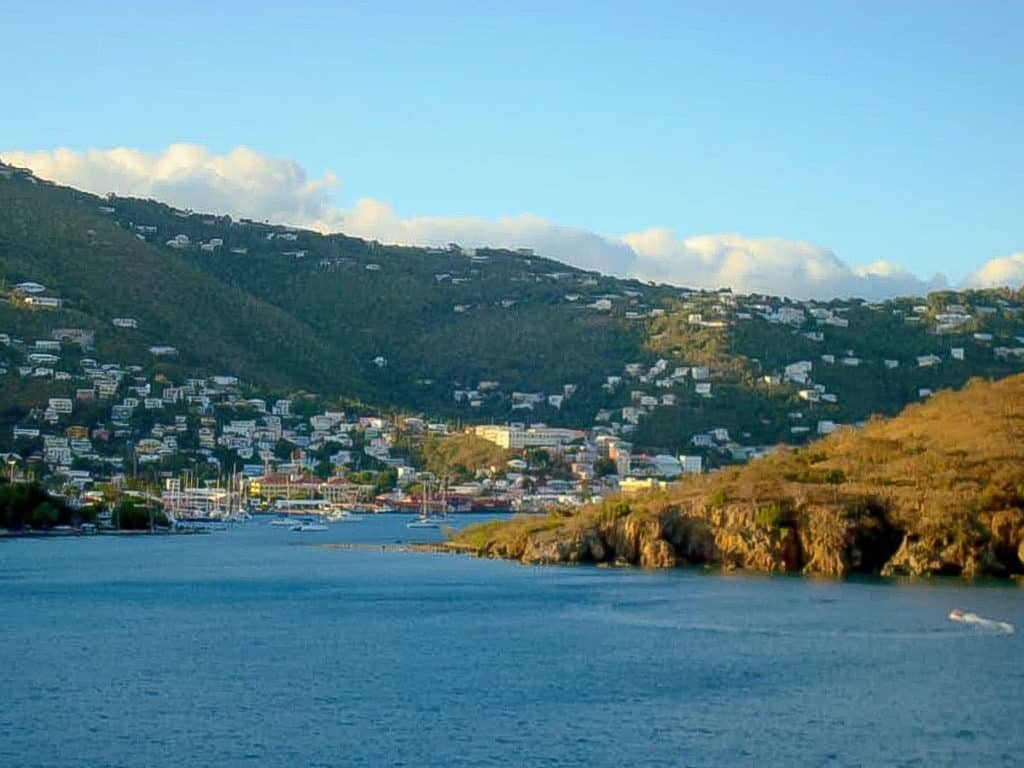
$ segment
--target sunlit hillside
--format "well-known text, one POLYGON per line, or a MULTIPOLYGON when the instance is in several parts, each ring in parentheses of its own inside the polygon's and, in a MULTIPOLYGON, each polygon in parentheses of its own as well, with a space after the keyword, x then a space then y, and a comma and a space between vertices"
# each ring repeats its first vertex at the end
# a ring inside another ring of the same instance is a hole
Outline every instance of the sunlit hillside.
POLYGON ((862 429, 846 429, 800 450, 781 449, 742 468, 729 469, 643 496, 614 499, 565 517, 531 518, 469 530, 455 539, 454 545, 484 554, 550 561, 624 561, 652 565, 702 563, 770 570, 804 570, 835 574, 869 572, 928 574, 1005 574, 1023 571, 1020 548, 1024 531, 1024 375, 993 382, 974 380, 964 390, 940 392, 926 404, 910 406, 895 419, 874 419, 862 429))

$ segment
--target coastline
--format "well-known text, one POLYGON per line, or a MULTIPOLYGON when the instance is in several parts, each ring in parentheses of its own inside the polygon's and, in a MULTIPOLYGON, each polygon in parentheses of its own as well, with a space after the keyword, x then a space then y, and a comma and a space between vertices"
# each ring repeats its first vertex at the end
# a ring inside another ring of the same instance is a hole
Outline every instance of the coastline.
MULTIPOLYGON (((615 569, 647 571, 678 571, 723 577, 734 576, 753 578, 788 578, 835 583, 856 582, 891 584, 938 584, 980 587, 1024 587, 1024 574, 1013 573, 1002 577, 985 574, 968 576, 924 573, 918 574, 885 574, 878 572, 859 572, 832 574, 812 571, 753 568, 715 563, 694 563, 678 562, 671 566, 645 566, 620 560, 599 562, 576 560, 541 562, 526 561, 520 558, 504 557, 479 551, 464 544, 448 542, 403 545, 402 547, 387 547, 389 551, 419 552, 512 562, 526 567, 581 568, 615 569)), ((352 547, 321 545, 327 548, 362 548, 358 546, 352 547)))
POLYGON ((195 529, 135 530, 103 530, 83 531, 78 529, 66 530, 43 530, 11 531, 4 529, 0 529, 0 540, 11 539, 89 538, 100 536, 128 537, 149 536, 207 535, 210 531, 197 528, 195 529))

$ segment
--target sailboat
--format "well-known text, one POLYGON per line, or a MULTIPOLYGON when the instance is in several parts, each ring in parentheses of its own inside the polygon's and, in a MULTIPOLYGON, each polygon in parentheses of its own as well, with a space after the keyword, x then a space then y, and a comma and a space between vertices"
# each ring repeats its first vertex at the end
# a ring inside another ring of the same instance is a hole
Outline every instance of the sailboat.
POLYGON ((444 513, 444 501, 442 497, 442 506, 440 514, 431 514, 429 500, 429 486, 425 483, 423 489, 421 508, 419 516, 416 520, 409 521, 406 525, 407 528, 430 528, 439 529, 443 524, 447 522, 447 517, 444 513))

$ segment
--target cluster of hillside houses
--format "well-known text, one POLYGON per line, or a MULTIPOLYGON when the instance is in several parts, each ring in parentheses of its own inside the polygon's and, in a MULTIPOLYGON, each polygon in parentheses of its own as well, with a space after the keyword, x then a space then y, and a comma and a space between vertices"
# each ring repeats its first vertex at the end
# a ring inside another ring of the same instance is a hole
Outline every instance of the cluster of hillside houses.
MULTIPOLYGON (((143 366, 102 361, 90 356, 91 335, 79 330, 66 328, 49 338, 27 342, 9 334, 0 334, 0 344, 25 362, 2 374, 53 380, 65 388, 68 395, 50 397, 11 430, 9 444, 21 452, 5 454, 14 473, 83 488, 146 471, 149 464, 164 481, 179 483, 183 471, 195 475, 202 467, 237 468, 250 480, 252 492, 270 498, 286 495, 309 495, 314 485, 319 495, 336 499, 364 498, 374 486, 348 482, 345 475, 365 467, 394 469, 400 485, 415 482, 420 474, 407 455, 392 453, 398 438, 448 434, 449 424, 410 417, 395 420, 328 409, 310 411, 307 399, 266 399, 251 396, 235 376, 227 375, 189 378, 177 383, 147 373, 143 366), (325 459, 329 467, 329 477, 313 478, 325 459)), ((465 494, 500 493, 541 503, 577 503, 587 494, 649 482, 648 478, 668 479, 704 468, 701 455, 687 457, 631 455, 630 445, 605 426, 586 431, 519 425, 477 428, 477 434, 510 450, 517 457, 454 489, 465 494), (538 448, 562 460, 571 476, 551 479, 530 462, 527 451, 538 448), (594 466, 601 458, 613 460, 615 469, 598 478, 594 466)), ((115 318, 117 327, 135 327, 133 318, 115 318)))
MULTIPOLYGON (((997 297, 992 306, 967 307, 950 303, 937 310, 921 303, 903 308, 882 304, 830 302, 826 307, 812 301, 796 303, 769 297, 738 296, 729 291, 714 293, 683 292, 680 311, 686 314, 686 324, 694 329, 722 330, 736 323, 759 322, 783 326, 825 349, 814 358, 794 360, 760 374, 759 383, 766 387, 789 386, 800 401, 811 404, 837 404, 842 394, 814 381, 815 366, 852 369, 873 366, 889 372, 903 366, 927 368, 966 361, 968 355, 1024 363, 1024 335, 996 334, 983 331, 968 332, 989 317, 1001 315, 1023 328, 1022 308, 997 297), (867 357, 841 345, 829 350, 830 329, 850 329, 849 311, 856 306, 880 312, 891 311, 907 326, 921 326, 930 332, 928 338, 956 334, 957 342, 948 344, 943 356, 926 350, 905 359, 867 357), (964 346, 964 333, 973 349, 964 346)), ((602 388, 609 394, 628 392, 629 402, 616 409, 602 408, 593 416, 596 424, 612 424, 627 436, 643 417, 654 414, 658 408, 680 406, 686 399, 715 397, 716 382, 728 381, 729 374, 704 364, 684 364, 661 357, 653 363, 628 362, 622 371, 607 375, 602 388)), ((577 384, 563 384, 561 392, 504 392, 500 381, 482 381, 473 389, 454 389, 454 401, 477 409, 492 397, 509 397, 512 411, 558 410, 577 391, 577 384)), ((629 291, 601 298, 601 309, 611 310, 617 300, 640 309, 623 313, 626 317, 664 317, 664 309, 647 309, 638 298, 640 292, 629 291)), ((821 418, 814 427, 796 422, 791 428, 792 435, 832 433, 838 425, 831 420, 821 418)), ((920 387, 917 395, 922 398, 932 395, 932 387, 920 387)), ((804 414, 795 411, 790 418, 800 422, 804 414)))

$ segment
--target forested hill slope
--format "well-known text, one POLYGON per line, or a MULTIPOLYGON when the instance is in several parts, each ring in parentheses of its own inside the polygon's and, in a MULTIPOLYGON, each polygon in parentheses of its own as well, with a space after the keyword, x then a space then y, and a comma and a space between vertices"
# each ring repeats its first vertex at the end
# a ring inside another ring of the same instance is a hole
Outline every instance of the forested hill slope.
POLYGON ((185 255, 144 241, 103 212, 104 200, 69 189, 36 182, 31 176, 0 181, 0 272, 6 284, 6 301, 0 304, 0 324, 5 332, 32 339, 48 337, 53 328, 82 328, 94 334, 94 353, 103 359, 142 364, 151 363, 150 346, 172 345, 179 351, 172 362, 183 371, 204 368, 217 372, 238 371, 272 385, 320 387, 335 383, 347 360, 342 349, 332 349, 299 318, 210 273, 185 255), (35 310, 24 301, 32 297, 14 289, 22 281, 38 282, 63 303, 58 311, 35 310), (115 328, 112 318, 136 319, 137 329, 115 328))
MULTIPOLYGON (((235 375, 264 392, 315 391, 322 395, 472 421, 524 421, 574 425, 617 424, 639 447, 683 449, 694 435, 718 427, 744 445, 805 440, 830 424, 851 423, 877 413, 890 414, 940 388, 960 386, 971 376, 1000 377, 1021 369, 1024 358, 1024 302, 1019 292, 948 293, 871 305, 858 301, 796 302, 781 298, 695 291, 592 274, 525 251, 401 247, 176 209, 155 201, 98 197, 37 179, 28 172, 0 165, 0 332, 25 343, 0 346, 0 388, 8 402, 30 403, 62 389, 51 377, 19 377, 29 346, 61 329, 80 329, 92 337, 83 355, 159 371, 170 383, 198 373, 235 375), (33 295, 15 286, 36 282, 63 305, 57 310, 32 306, 33 295), (114 326, 115 317, 137 320, 135 328, 114 326)), ((77 357, 66 350, 55 370, 77 370, 77 357)))
POLYGON ((549 260, 505 251, 470 252, 386 247, 364 241, 180 211, 152 201, 100 198, 38 180, 18 171, 0 182, 0 272, 9 288, 24 280, 41 283, 64 303, 60 312, 34 313, 8 302, 0 316, 3 330, 31 336, 52 327, 83 326, 94 332, 97 356, 145 364, 151 345, 176 346, 182 368, 236 373, 257 385, 306 388, 381 404, 424 408, 451 406, 453 388, 475 389, 481 380, 495 380, 504 391, 542 387, 560 391, 563 383, 594 380, 641 352, 642 331, 606 313, 581 311, 563 295, 572 291, 607 292, 619 282, 587 274, 549 260), (113 328, 115 316, 138 319, 138 331, 113 328))

